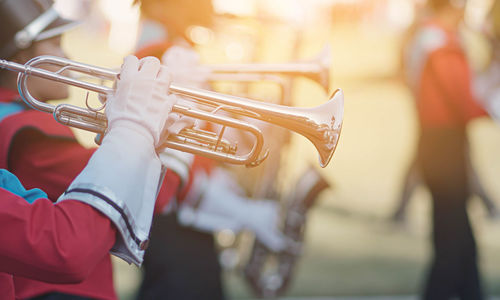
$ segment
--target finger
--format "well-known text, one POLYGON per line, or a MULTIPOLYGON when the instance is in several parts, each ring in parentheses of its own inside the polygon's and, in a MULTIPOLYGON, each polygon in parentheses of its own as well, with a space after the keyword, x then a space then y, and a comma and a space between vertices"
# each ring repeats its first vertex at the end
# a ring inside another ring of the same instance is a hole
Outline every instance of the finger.
POLYGON ((144 79, 148 80, 152 80, 156 78, 160 69, 161 64, 159 60, 155 57, 146 57, 140 60, 139 65, 139 73, 143 76, 140 76, 144 79))
POLYGON ((160 86, 161 87, 160 92, 163 93, 168 93, 169 86, 171 82, 171 75, 167 67, 163 66, 160 66, 160 70, 157 77, 158 83, 160 86))
POLYGON ((135 75, 138 71, 139 67, 139 59, 132 55, 128 55, 130 56, 125 57, 121 69, 119 76, 120 81, 121 80, 125 80, 129 79, 135 75))
POLYGON ((180 131, 185 128, 190 128, 194 126, 195 120, 191 118, 185 117, 181 117, 180 119, 170 126, 168 128, 168 132, 171 134, 179 134, 180 131))
POLYGON ((160 65, 160 70, 159 70, 157 78, 162 81, 164 81, 168 83, 170 83, 172 76, 170 71, 168 67, 162 65, 161 67, 160 65))

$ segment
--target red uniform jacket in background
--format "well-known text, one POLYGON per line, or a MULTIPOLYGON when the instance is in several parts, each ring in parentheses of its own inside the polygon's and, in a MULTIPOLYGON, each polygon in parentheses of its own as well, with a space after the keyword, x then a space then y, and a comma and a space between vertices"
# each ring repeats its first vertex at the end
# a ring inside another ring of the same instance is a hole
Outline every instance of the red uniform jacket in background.
POLYGON ((433 26, 437 29, 442 31, 446 36, 444 44, 430 53, 423 67, 417 91, 417 105, 420 121, 422 128, 435 128, 463 126, 472 119, 477 117, 486 115, 486 112, 480 107, 473 94, 472 89, 472 77, 470 67, 463 49, 459 41, 457 33, 448 31, 434 21, 427 24, 424 26, 433 26))

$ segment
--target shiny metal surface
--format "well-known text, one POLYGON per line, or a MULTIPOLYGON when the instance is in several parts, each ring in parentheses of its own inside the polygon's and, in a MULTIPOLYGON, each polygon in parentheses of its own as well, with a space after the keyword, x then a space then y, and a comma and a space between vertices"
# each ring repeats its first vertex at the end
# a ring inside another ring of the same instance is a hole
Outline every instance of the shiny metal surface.
MULTIPOLYGON (((193 118, 222 125, 222 131, 216 134, 217 138, 213 139, 213 133, 209 134, 193 129, 188 133, 184 131, 178 136, 170 136, 164 141, 165 146, 182 151, 205 156, 228 163, 255 166, 265 159, 267 152, 262 150, 264 138, 262 132, 255 125, 222 115, 215 114, 220 111, 230 112, 240 116, 245 116, 280 126, 305 136, 314 144, 318 152, 320 165, 326 168, 334 152, 341 132, 343 113, 343 94, 341 90, 334 91, 328 102, 313 108, 298 108, 266 103, 248 99, 180 85, 171 82, 169 92, 192 99, 195 104, 199 104, 215 108, 211 111, 207 111, 175 105, 172 111, 193 118), (252 149, 244 155, 237 155, 230 152, 237 148, 222 138, 223 132, 226 127, 230 127, 247 132, 253 135, 255 139, 252 149)), ((20 95, 27 104, 35 109, 53 114, 55 119, 63 124, 98 133, 104 133, 107 127, 105 114, 89 107, 85 108, 69 104, 52 105, 35 99, 30 93, 27 84, 27 77, 35 76, 63 83, 97 93, 104 96, 114 93, 113 88, 103 85, 76 79, 63 75, 63 72, 76 72, 98 80, 114 82, 118 75, 117 71, 76 62, 63 58, 51 56, 40 56, 30 60, 24 65, 0 59, 0 68, 18 72, 18 87, 20 95), (42 65, 59 67, 58 71, 52 72, 38 67, 42 65)))
POLYGON ((331 51, 328 45, 323 48, 323 49, 314 59, 307 61, 284 63, 248 63, 226 64, 215 64, 206 66, 211 72, 213 74, 262 74, 260 75, 273 74, 291 76, 303 76, 319 83, 327 93, 330 89, 330 79, 331 51))

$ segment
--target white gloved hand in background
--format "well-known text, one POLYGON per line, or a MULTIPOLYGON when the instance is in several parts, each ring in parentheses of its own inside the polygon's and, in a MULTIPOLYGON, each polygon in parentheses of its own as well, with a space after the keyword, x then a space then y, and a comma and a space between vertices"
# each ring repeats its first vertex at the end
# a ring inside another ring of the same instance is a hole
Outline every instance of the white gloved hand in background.
POLYGON ((475 95, 478 100, 483 107, 488 113, 496 122, 500 122, 500 61, 493 61, 489 68, 476 76, 474 83, 474 89, 475 95))
POLYGON ((201 230, 211 232, 225 229, 229 229, 236 233, 244 229, 252 231, 261 242, 273 251, 278 252, 284 250, 286 246, 286 239, 279 228, 279 204, 271 200, 250 200, 242 195, 239 186, 227 172, 221 169, 217 169, 208 176, 203 172, 197 173, 193 183, 194 191, 190 192, 186 201, 179 211, 179 219, 182 224, 191 226, 201 230), (200 197, 201 193, 201 199, 197 206, 189 205, 193 203, 191 197, 196 198, 200 197))
POLYGON ((194 87, 201 87, 206 84, 208 77, 210 74, 210 70, 200 64, 200 58, 197 52, 188 48, 180 46, 172 46, 162 55, 162 64, 167 66, 172 73, 174 82, 194 87))
POLYGON ((101 145, 90 159, 86 167, 77 177, 58 201, 75 200, 84 202, 100 211, 112 221, 120 233, 111 252, 127 261, 140 265, 147 244, 160 176, 161 163, 157 156, 155 148, 176 98, 168 95, 168 89, 170 77, 165 67, 161 66, 158 59, 149 57, 139 60, 135 57, 129 55, 124 61, 114 94, 107 97, 106 114, 108 118, 108 129, 101 145))
MULTIPOLYGON (((200 57, 194 50, 180 46, 171 46, 163 55, 162 60, 162 64, 168 67, 169 71, 172 75, 172 79, 175 83, 193 87, 201 88, 205 85, 208 75, 207 70, 201 67, 199 63, 200 57)), ((178 134, 182 129, 191 127, 195 128, 199 126, 199 122, 192 118, 175 113, 171 113, 166 123, 167 130, 164 137, 165 138, 170 134, 178 134)), ((179 97, 176 104, 190 109, 195 107, 193 101, 179 97)), ((166 149, 166 155, 160 153, 160 157, 165 157, 170 158, 174 150, 166 149)))
MULTIPOLYGON (((172 46, 162 55, 162 64, 168 67, 169 70, 172 75, 172 81, 178 84, 192 87, 201 88, 206 85, 209 72, 209 70, 201 66, 199 55, 194 50, 180 46, 172 46)), ((198 125, 195 119, 174 113, 169 116, 167 123, 169 126, 168 134, 177 134, 182 129, 188 127, 195 127, 198 125)), ((180 106, 181 105, 188 108, 194 108, 194 103, 189 99, 184 99, 181 97, 178 101, 180 106)))

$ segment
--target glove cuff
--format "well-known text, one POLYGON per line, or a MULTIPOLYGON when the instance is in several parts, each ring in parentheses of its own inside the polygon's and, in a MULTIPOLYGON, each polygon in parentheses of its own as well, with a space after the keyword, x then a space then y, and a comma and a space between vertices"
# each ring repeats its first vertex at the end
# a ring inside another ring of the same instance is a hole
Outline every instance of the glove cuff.
POLYGON ((131 130, 121 125, 112 129, 104 138, 102 145, 94 154, 85 168, 76 178, 65 193, 59 198, 58 202, 71 199, 83 202, 95 208, 108 217, 114 224, 119 232, 111 253, 123 259, 129 263, 141 264, 148 242, 148 238, 160 175, 161 165, 151 141, 151 136, 141 131, 140 126, 132 126, 131 130))
POLYGON ((128 262, 138 265, 142 264, 142 258, 149 241, 147 236, 136 230, 138 227, 134 220, 131 213, 123 201, 122 201, 107 187, 90 184, 74 184, 58 199, 58 203, 65 200, 77 200, 85 203, 93 207, 108 217, 114 224, 122 237, 118 238, 110 252, 128 262))

